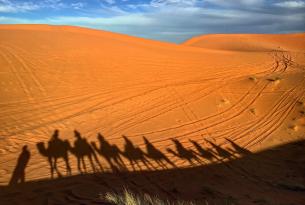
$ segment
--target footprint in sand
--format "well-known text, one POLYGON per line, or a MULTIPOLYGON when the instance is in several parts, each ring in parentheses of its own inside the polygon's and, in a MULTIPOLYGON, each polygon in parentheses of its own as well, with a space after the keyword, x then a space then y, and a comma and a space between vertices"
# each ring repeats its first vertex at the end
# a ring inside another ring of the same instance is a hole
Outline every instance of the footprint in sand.
POLYGON ((255 108, 251 108, 250 111, 253 115, 257 115, 257 109, 255 108))
POLYGON ((222 100, 221 98, 219 105, 218 103, 218 107, 224 107, 228 105, 230 105, 230 101, 228 99, 224 98, 222 100))
POLYGON ((282 79, 279 77, 270 77, 272 78, 267 78, 268 81, 271 82, 274 87, 278 86, 280 83, 282 79))
POLYGON ((254 76, 250 76, 249 79, 250 80, 254 82, 257 82, 258 78, 257 80, 257 77, 254 76))
POLYGON ((296 132, 299 130, 299 127, 296 125, 291 125, 290 124, 289 129, 296 132))

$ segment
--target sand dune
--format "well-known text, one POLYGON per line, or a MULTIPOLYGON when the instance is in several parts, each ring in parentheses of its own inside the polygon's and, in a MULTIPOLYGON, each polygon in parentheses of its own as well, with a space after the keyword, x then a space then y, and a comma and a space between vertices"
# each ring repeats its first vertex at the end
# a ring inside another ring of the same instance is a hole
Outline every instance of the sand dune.
MULTIPOLYGON (((77 159, 84 155, 87 172, 94 171, 90 162, 90 157, 97 168, 110 173, 122 168, 117 160, 120 155, 125 170, 165 169, 162 163, 167 164, 167 168, 188 168, 213 163, 208 156, 201 160, 197 160, 199 151, 192 151, 200 147, 227 161, 226 152, 220 153, 217 147, 229 148, 231 143, 227 139, 232 141, 242 148, 254 152, 305 138, 305 77, 305 34, 261 35, 211 35, 196 37, 180 45, 154 41, 101 31, 74 27, 38 25, 0 25, 0 103, 1 107, 0 124, 0 185, 6 186, 10 181, 23 146, 27 145, 30 157, 26 170, 26 181, 49 179, 51 175, 48 157, 58 155, 62 157, 69 151, 69 164, 73 175, 80 174, 77 159), (52 136, 69 142, 60 151, 53 153, 48 142, 52 136), (118 149, 109 148, 105 155, 100 148, 100 143, 105 146, 116 145, 118 149), (77 136, 87 140, 77 147, 77 136), (156 154, 149 158, 149 150, 156 154), (84 152, 86 143, 91 147, 84 152), (98 140, 98 133, 105 138, 98 140), (142 149, 146 155, 140 153, 138 148, 142 149), (162 162, 155 159, 159 157, 162 162)), ((58 171, 64 175, 68 169, 65 161, 61 157, 58 162, 58 171)), ((57 177, 56 170, 53 177, 57 177)))
POLYGON ((183 43, 184 45, 188 45, 197 47, 220 50, 245 51, 275 51, 273 50, 282 51, 304 51, 305 45, 305 33, 297 33, 295 34, 242 34, 218 34, 206 35, 195 37, 183 43))

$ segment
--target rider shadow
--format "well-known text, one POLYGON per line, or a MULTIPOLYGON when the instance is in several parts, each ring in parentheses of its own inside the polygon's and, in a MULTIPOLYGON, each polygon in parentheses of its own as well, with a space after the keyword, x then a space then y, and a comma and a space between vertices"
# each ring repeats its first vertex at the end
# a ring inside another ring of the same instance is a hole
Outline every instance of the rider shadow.
POLYGON ((128 159, 133 170, 136 171, 135 165, 136 166, 140 169, 138 170, 143 170, 140 164, 141 161, 148 170, 155 169, 155 167, 146 159, 145 154, 140 148, 135 146, 127 137, 123 135, 124 141, 125 139, 124 151, 120 151, 120 152, 124 157, 128 159))
POLYGON ((242 156, 252 155, 251 154, 253 153, 245 148, 241 147, 237 144, 231 140, 226 138, 225 138, 231 145, 232 146, 234 150, 230 149, 230 151, 231 151, 242 156))
POLYGON ((25 181, 25 170, 30 159, 30 155, 31 156, 29 149, 28 151, 28 148, 27 145, 23 146, 22 151, 18 158, 17 163, 12 175, 11 179, 9 183, 9 185, 15 185, 19 183, 24 183, 25 181))
POLYGON ((216 157, 218 156, 221 158, 217 160, 220 160, 218 161, 224 162, 222 161, 226 159, 230 159, 234 158, 234 155, 228 151, 217 145, 210 141, 206 139, 204 140, 209 143, 216 151, 217 152, 214 152, 216 157))
POLYGON ((71 175, 71 170, 69 162, 68 153, 70 147, 69 143, 66 139, 65 141, 59 138, 59 130, 55 130, 51 138, 48 142, 48 147, 45 147, 45 146, 44 142, 40 142, 36 144, 36 146, 38 150, 41 155, 48 158, 48 161, 50 166, 51 178, 54 178, 54 172, 56 172, 58 176, 58 177, 62 177, 62 175, 58 169, 57 166, 57 160, 61 158, 65 161, 66 167, 66 171, 68 175, 71 175))
POLYGON ((213 152, 209 149, 208 148, 204 149, 200 144, 193 140, 189 140, 193 145, 196 149, 198 153, 198 155, 205 159, 209 161, 214 161, 212 160, 216 157, 211 153, 213 152))
POLYGON ((106 158, 105 159, 111 168, 113 172, 116 172, 122 170, 126 170, 126 167, 120 155, 120 151, 118 147, 115 145, 110 144, 104 137, 104 136, 99 133, 97 137, 99 142, 99 147, 97 146, 95 142, 91 142, 92 146, 96 152, 104 158, 106 158))
POLYGON ((168 157, 155 147, 147 138, 143 136, 143 139, 145 143, 146 147, 146 153, 145 155, 149 158, 155 161, 160 167, 164 169, 168 169, 167 164, 168 164, 175 168, 177 167, 173 162, 168 159, 168 157))
POLYGON ((81 173, 87 173, 87 168, 85 160, 85 158, 86 156, 89 160, 91 167, 94 172, 103 171, 103 170, 102 166, 98 159, 94 149, 91 146, 88 142, 86 138, 82 137, 80 133, 76 130, 74 130, 74 135, 76 139, 75 139, 74 143, 74 147, 72 147, 70 148, 71 152, 77 159, 77 163, 78 171, 81 173))
POLYGON ((193 150, 185 148, 177 139, 172 139, 173 143, 174 143, 176 148, 176 152, 169 148, 167 150, 168 152, 181 159, 186 160, 193 166, 197 164, 194 163, 194 161, 200 163, 198 164, 202 164, 202 161, 198 158, 196 154, 193 150))

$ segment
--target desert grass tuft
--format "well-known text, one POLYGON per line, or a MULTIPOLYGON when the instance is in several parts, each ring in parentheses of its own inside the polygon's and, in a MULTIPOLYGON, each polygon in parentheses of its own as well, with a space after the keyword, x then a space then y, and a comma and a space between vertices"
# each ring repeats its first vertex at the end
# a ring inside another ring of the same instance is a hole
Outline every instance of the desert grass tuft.
MULTIPOLYGON (((125 189, 122 194, 111 193, 107 193, 104 198, 107 202, 116 205, 197 205, 193 202, 187 201, 181 201, 171 202, 166 200, 162 200, 157 197, 151 197, 150 195, 146 194, 140 195, 134 194, 129 191, 125 189)), ((199 203, 203 205, 208 205, 208 203, 206 202, 199 203)))
MULTIPOLYGON (((216 205, 215 203, 210 203, 206 200, 199 201, 193 202, 195 201, 175 201, 163 200, 157 197, 157 196, 153 197, 147 194, 135 194, 130 191, 126 189, 124 189, 123 193, 118 194, 109 192, 103 197, 102 197, 104 201, 110 204, 115 205, 213 205, 211 204, 216 205)), ((239 204, 232 198, 231 197, 224 199, 223 202, 217 203, 217 205, 235 205, 239 204)))

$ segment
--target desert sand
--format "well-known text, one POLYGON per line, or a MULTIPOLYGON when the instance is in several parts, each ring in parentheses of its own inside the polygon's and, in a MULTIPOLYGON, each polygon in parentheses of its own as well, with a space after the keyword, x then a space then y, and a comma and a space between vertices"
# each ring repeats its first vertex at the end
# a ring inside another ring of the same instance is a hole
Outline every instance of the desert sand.
POLYGON ((218 34, 195 37, 179 45, 143 39, 115 33, 69 26, 27 25, 0 25, 0 109, 0 199, 5 204, 101 204, 100 196, 109 191, 120 192, 124 187, 171 199, 204 200, 215 203, 229 198, 238 204, 305 204, 305 95, 305 33, 291 34, 218 34))

